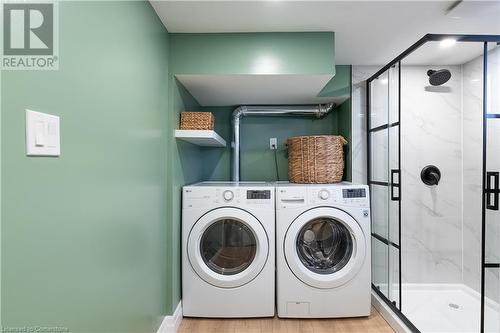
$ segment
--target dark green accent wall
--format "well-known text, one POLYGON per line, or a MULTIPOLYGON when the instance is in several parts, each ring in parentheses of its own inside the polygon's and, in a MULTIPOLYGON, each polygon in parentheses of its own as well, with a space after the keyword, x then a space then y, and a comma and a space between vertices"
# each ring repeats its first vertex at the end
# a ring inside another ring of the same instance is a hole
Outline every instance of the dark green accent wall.
MULTIPOLYGON (((288 163, 286 147, 286 139, 291 136, 321 134, 329 134, 338 132, 337 116, 335 111, 323 119, 317 119, 294 117, 247 117, 243 118, 240 129, 241 135, 241 179, 245 181, 277 181, 274 152, 269 149, 269 138, 274 137, 278 138, 278 146, 277 155, 280 180, 288 180, 288 163)), ((230 168, 232 152, 230 146, 232 132, 231 117, 234 107, 202 107, 201 110, 212 112, 216 118, 215 129, 228 143, 227 148, 203 148, 201 158, 205 167, 205 171, 203 175, 203 180, 230 180, 231 172, 230 168)))
POLYGON ((318 96, 323 97, 336 97, 351 98, 351 65, 336 65, 336 74, 319 93, 318 96))
POLYGON ((338 116, 338 134, 342 135, 348 142, 348 143, 344 148, 345 167, 344 180, 348 181, 352 181, 352 152, 353 148, 352 141, 352 66, 337 66, 340 67, 338 72, 342 77, 342 82, 348 86, 340 88, 345 90, 349 98, 339 106, 337 110, 338 116))
POLYGON ((330 115, 322 119, 278 117, 280 118, 266 117, 247 117, 242 122, 241 131, 241 176, 242 180, 258 181, 259 180, 274 181, 278 180, 276 173, 274 152, 269 149, 269 137, 276 137, 278 140, 278 146, 277 155, 280 180, 288 180, 288 164, 286 142, 287 138, 294 136, 334 134, 338 133, 338 126, 337 117, 334 110, 330 115))
POLYGON ((167 281, 172 264, 166 260, 169 244, 167 225, 167 157, 167 97, 168 33, 148 3, 135 1, 109 2, 60 2, 60 66, 58 71, 2 71, 1 110, 2 206, 1 251, 1 318, 3 327, 46 326, 66 327, 73 332, 156 332, 161 318, 169 309, 167 281), (61 116, 62 155, 58 158, 25 157, 25 108, 61 116))
POLYGON ((344 147, 344 155, 345 163, 344 176, 344 180, 348 181, 352 181, 352 145, 351 108, 351 98, 342 103, 337 110, 338 114, 338 134, 343 136, 348 142, 344 147))
MULTIPOLYGON (((278 148, 276 155, 278 162, 279 180, 288 180, 288 164, 286 142, 287 138, 294 136, 309 135, 343 135, 349 143, 345 147, 345 166, 344 179, 351 181, 351 97, 351 66, 345 65, 337 65, 336 70, 337 74, 322 92, 324 96, 342 96, 347 99, 335 108, 328 116, 322 119, 315 119, 300 117, 244 117, 241 123, 241 179, 248 181, 277 181, 274 152, 269 149, 269 138, 274 137, 278 138, 278 148)), ((205 169, 202 179, 207 180, 230 180, 231 149, 229 145, 232 132, 231 115, 235 107, 201 107, 200 110, 214 113, 216 121, 216 131, 229 143, 227 148, 204 148, 201 155, 205 169)))

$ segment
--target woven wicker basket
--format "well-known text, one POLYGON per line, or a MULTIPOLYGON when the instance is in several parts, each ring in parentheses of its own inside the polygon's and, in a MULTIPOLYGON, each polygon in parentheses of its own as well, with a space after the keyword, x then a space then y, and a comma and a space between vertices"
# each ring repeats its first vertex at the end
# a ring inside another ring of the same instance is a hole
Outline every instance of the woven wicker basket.
POLYGON ((180 129, 185 130, 214 130, 214 117, 212 113, 208 112, 181 112, 180 119, 180 129))
POLYGON ((348 142, 341 136, 331 136, 323 135, 321 136, 309 136, 293 137, 288 139, 288 153, 289 159, 288 170, 290 182, 295 183, 321 184, 341 182, 343 177, 344 159, 343 146, 348 142))

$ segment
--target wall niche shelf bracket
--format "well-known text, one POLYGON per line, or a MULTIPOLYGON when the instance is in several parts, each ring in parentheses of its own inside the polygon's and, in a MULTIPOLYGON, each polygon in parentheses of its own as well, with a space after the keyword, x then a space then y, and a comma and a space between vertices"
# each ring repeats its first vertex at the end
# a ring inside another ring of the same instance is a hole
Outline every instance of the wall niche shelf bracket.
POLYGON ((219 135, 215 131, 211 130, 175 130, 175 138, 200 146, 213 147, 226 147, 226 141, 219 135))

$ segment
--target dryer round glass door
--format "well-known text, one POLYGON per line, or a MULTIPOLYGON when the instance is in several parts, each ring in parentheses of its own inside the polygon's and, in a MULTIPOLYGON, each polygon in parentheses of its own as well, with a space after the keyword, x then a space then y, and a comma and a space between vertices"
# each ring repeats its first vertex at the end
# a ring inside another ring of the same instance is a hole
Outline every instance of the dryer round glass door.
POLYGON ((333 288, 341 286, 356 276, 362 266, 365 257, 366 243, 366 238, 360 226, 350 215, 339 209, 324 207, 320 207, 305 212, 292 222, 285 237, 284 250, 287 263, 294 275, 303 282, 315 288, 333 288))
POLYGON ((235 208, 219 208, 202 216, 193 227, 188 238, 188 256, 191 266, 200 277, 207 282, 218 287, 229 288, 239 287, 253 280, 260 272, 266 263, 269 251, 269 244, 266 232, 261 224, 254 216, 243 210, 235 208))
POLYGON ((297 251, 299 258, 306 268, 315 273, 322 274, 331 274, 342 269, 348 263, 351 258, 353 250, 353 236, 344 224, 331 217, 321 217, 312 220, 304 225, 300 230, 296 242, 297 251))

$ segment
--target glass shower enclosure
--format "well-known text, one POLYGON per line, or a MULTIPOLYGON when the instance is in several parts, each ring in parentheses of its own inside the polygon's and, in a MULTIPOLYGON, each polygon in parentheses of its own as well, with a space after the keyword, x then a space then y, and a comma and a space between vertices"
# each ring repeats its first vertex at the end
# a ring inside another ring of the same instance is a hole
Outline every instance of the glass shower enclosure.
POLYGON ((425 36, 367 80, 368 182, 371 191, 372 219, 372 288, 414 332, 500 332, 500 213, 499 206, 500 184, 500 36, 484 35, 442 35, 430 34, 425 36))

